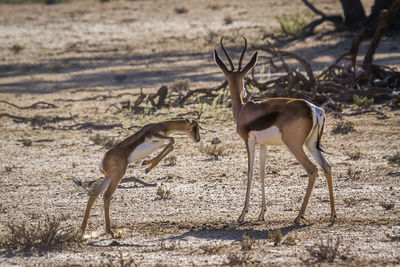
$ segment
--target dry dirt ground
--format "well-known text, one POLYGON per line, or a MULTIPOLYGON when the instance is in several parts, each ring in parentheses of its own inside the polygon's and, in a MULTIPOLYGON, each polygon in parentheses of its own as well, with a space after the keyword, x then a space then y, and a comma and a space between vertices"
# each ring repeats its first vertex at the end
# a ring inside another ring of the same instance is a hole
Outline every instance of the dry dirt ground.
MULTIPOLYGON (((217 47, 220 36, 225 34, 227 46, 237 59, 242 44, 241 35, 245 35, 251 44, 263 44, 262 36, 280 27, 274 16, 306 10, 300 1, 231 1, 180 1, 176 0, 120 1, 101 2, 86 0, 54 5, 31 4, 23 5, 0 5, 0 98, 23 107, 41 101, 53 103, 57 108, 22 110, 0 102, 0 112, 21 116, 45 115, 78 116, 73 120, 48 125, 59 128, 81 122, 122 123, 123 127, 110 130, 56 130, 13 121, 7 117, 0 118, 0 236, 9 235, 7 224, 38 223, 48 216, 63 217, 65 224, 79 229, 88 197, 86 190, 73 183, 74 177, 84 182, 101 179, 98 165, 106 149, 93 141, 96 135, 120 139, 132 133, 145 123, 172 118, 180 113, 203 109, 202 124, 208 131, 199 143, 194 143, 184 136, 176 134, 176 145, 168 162, 162 162, 147 175, 139 162, 129 168, 126 175, 167 187, 171 193, 170 199, 159 200, 156 187, 145 187, 135 183, 121 185, 114 194, 111 204, 111 217, 114 229, 122 233, 120 240, 104 235, 103 205, 101 196, 93 207, 87 230, 88 236, 81 245, 43 254, 1 255, 0 265, 120 265, 127 264, 169 266, 194 265, 303 265, 307 259, 314 262, 307 248, 328 240, 339 241, 338 255, 333 263, 322 264, 363 266, 400 265, 400 170, 398 165, 388 163, 388 158, 400 150, 400 112, 379 104, 389 118, 380 120, 374 113, 341 118, 354 124, 354 131, 345 135, 333 134, 332 130, 340 120, 329 113, 323 141, 333 168, 334 191, 338 216, 336 223, 329 227, 329 199, 325 179, 320 174, 310 200, 305 219, 299 226, 292 223, 300 207, 307 181, 304 171, 284 147, 272 147, 268 149, 266 172, 267 211, 265 222, 256 222, 261 200, 257 162, 250 211, 243 224, 236 223, 244 201, 247 161, 243 142, 236 133, 229 108, 204 106, 201 102, 181 108, 161 109, 151 116, 135 115, 127 111, 118 113, 109 105, 135 99, 127 94, 118 98, 72 101, 101 95, 114 96, 123 93, 138 93, 141 87, 147 93, 164 84, 169 85, 178 80, 189 79, 191 89, 205 86, 212 87, 222 82, 223 76, 213 63, 212 49, 217 47), (203 151, 214 137, 220 138, 223 154, 217 161, 203 151), (285 242, 277 247, 268 236, 280 228, 285 242), (244 235, 255 240, 250 250, 242 250, 244 235), (15 45, 24 46, 23 50, 15 54, 10 48, 15 45)), ((294 42, 284 48, 298 53, 311 61, 315 71, 319 71, 348 49, 353 35, 345 32, 332 35, 321 35, 294 42)), ((400 68, 400 37, 383 38, 376 59, 378 63, 400 68)), ((340 11, 338 1, 314 1, 328 14, 340 11)), ((372 1, 363 1, 368 11, 372 1)))

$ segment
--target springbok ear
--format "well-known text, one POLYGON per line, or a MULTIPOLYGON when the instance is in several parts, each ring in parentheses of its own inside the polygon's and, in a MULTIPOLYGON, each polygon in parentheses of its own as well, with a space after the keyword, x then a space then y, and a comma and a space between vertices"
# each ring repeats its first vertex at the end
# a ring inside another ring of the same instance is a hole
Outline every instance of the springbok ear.
POLYGON ((257 61, 258 52, 255 52, 250 61, 243 69, 241 72, 242 73, 245 75, 248 72, 254 67, 257 61))
POLYGON ((226 66, 220 58, 216 49, 214 49, 214 59, 218 67, 225 73, 229 72, 228 71, 227 67, 226 66))

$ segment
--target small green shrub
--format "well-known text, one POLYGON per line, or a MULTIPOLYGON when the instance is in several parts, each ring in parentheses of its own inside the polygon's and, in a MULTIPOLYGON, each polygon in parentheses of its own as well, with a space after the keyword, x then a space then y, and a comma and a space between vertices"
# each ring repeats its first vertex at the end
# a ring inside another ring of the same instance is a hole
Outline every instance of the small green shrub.
POLYGON ((23 49, 24 51, 25 47, 18 44, 13 45, 10 49, 14 54, 16 54, 20 53, 23 49))
POLYGON ((314 19, 314 15, 310 12, 306 11, 301 12, 297 11, 295 14, 289 15, 275 16, 276 20, 278 21, 280 25, 280 30, 277 32, 282 35, 291 35, 298 36, 302 31, 305 26, 314 19))
POLYGON ((353 106, 361 108, 368 108, 375 103, 373 98, 369 99, 366 97, 360 97, 357 95, 353 95, 353 106))

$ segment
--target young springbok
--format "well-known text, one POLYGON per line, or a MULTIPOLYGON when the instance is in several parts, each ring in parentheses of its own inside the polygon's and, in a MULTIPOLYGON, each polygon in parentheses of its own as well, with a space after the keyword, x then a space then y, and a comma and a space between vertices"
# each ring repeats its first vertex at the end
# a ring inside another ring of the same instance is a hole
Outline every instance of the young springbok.
POLYGON ((222 43, 223 37, 221 37, 220 45, 230 64, 230 71, 219 57, 216 48, 214 52, 215 62, 223 72, 227 80, 232 103, 233 116, 237 124, 237 132, 245 142, 248 158, 248 173, 247 188, 244 208, 237 222, 242 222, 249 208, 249 199, 253 173, 255 146, 260 144, 260 168, 262 199, 262 208, 258 219, 263 221, 266 208, 264 181, 265 172, 266 150, 266 145, 285 145, 307 172, 309 179, 306 193, 299 213, 294 222, 299 223, 305 212, 318 172, 316 166, 309 160, 302 147, 305 146, 323 170, 327 181, 329 192, 331 213, 330 217, 332 224, 336 217, 331 175, 331 168, 321 152, 320 142, 323 131, 325 119, 325 114, 324 110, 302 99, 284 98, 269 98, 259 101, 250 101, 243 103, 241 92, 244 88, 244 76, 255 66, 257 59, 257 51, 252 57, 249 63, 241 70, 241 65, 248 41, 244 37, 245 44, 240 57, 238 71, 234 71, 234 66, 222 43))
POLYGON ((91 191, 87 205, 81 228, 81 234, 83 235, 87 226, 87 222, 92 205, 100 193, 104 192, 104 206, 106 229, 106 233, 116 237, 110 226, 109 210, 111 198, 122 178, 124 177, 128 164, 140 160, 163 146, 166 141, 168 141, 167 145, 157 156, 150 160, 143 161, 143 165, 151 165, 144 171, 147 173, 153 169, 165 156, 173 150, 174 138, 168 135, 177 132, 184 133, 194 141, 200 142, 199 126, 196 120, 188 119, 181 119, 177 120, 173 120, 156 123, 147 124, 134 134, 122 140, 107 151, 100 165, 101 172, 106 176, 102 183, 91 191))

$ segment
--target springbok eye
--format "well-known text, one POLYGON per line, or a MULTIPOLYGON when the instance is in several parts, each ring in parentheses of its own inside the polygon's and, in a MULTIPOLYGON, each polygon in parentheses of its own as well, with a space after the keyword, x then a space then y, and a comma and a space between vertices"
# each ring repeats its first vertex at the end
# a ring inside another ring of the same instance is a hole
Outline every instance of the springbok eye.
POLYGON ((197 126, 194 126, 193 129, 194 132, 197 132, 198 131, 197 126))

